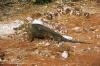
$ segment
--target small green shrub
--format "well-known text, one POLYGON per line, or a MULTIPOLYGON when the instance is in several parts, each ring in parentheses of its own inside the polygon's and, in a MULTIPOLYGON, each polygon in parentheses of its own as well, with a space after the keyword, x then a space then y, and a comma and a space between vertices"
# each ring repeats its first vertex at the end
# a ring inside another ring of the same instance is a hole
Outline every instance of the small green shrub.
POLYGON ((32 2, 35 2, 37 4, 46 4, 52 2, 52 0, 32 0, 32 2))

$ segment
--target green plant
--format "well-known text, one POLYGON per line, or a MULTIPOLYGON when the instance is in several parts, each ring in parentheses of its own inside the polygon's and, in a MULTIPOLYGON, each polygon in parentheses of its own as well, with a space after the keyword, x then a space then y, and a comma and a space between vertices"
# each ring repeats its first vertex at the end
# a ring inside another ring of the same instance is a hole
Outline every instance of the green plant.
POLYGON ((52 0, 32 0, 32 2, 35 2, 37 4, 46 4, 52 2, 52 0))

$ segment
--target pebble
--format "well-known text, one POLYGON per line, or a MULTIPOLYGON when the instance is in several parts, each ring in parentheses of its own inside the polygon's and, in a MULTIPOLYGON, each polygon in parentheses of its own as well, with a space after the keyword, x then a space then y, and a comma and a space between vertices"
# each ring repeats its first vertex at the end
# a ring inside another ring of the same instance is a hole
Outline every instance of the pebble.
POLYGON ((69 40, 72 40, 73 38, 71 36, 63 35, 63 37, 69 40))
POLYGON ((55 59, 55 56, 53 55, 51 55, 50 58, 55 59))
POLYGON ((96 35, 96 38, 99 39, 100 37, 100 35, 96 35))
POLYGON ((45 50, 41 51, 39 55, 41 56, 48 57, 50 56, 50 52, 48 50, 45 50))
POLYGON ((46 41, 45 46, 49 46, 50 44, 51 43, 47 42, 46 41))
POLYGON ((86 49, 91 50, 91 48, 89 47, 86 49))
POLYGON ((95 29, 95 32, 99 32, 99 29, 95 29))
POLYGON ((3 61, 0 57, 0 63, 3 61))
POLYGON ((38 50, 36 50, 31 54, 37 55, 41 52, 37 49, 38 50))
POLYGON ((78 47, 76 46, 71 46, 75 49, 78 47))
POLYGON ((31 23, 34 24, 39 24, 44 25, 43 21, 40 19, 33 19, 35 20, 31 23))
POLYGON ((28 17, 26 18, 28 21, 32 21, 34 19, 32 17, 28 17))
POLYGON ((100 52, 100 47, 96 46, 94 48, 95 51, 100 52))
POLYGON ((81 27, 75 27, 71 29, 78 33, 82 32, 82 31, 81 27))
POLYGON ((93 38, 89 37, 87 38, 90 40, 93 38))
POLYGON ((67 51, 63 51, 62 55, 61 53, 62 58, 66 59, 67 57, 68 59, 68 52, 67 51))

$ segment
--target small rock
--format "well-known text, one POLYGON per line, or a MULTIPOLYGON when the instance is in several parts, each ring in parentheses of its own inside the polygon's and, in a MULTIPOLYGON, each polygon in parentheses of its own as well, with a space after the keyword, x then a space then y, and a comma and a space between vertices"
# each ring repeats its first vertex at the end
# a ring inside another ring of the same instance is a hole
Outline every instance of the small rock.
POLYGON ((96 35, 96 38, 99 39, 100 37, 100 35, 96 35))
POLYGON ((55 56, 53 55, 51 55, 50 58, 55 59, 55 56))
POLYGON ((5 54, 4 52, 0 52, 0 60, 4 60, 5 54))
POLYGON ((63 35, 64 38, 71 40, 73 39, 71 36, 63 35))
POLYGON ((32 17, 28 17, 26 18, 28 21, 32 21, 34 19, 32 17))
POLYGON ((45 46, 49 46, 50 44, 51 43, 47 42, 46 41, 45 46))
POLYGON ((49 57, 51 55, 49 51, 48 50, 45 50, 41 51, 39 55, 45 57, 49 57))
POLYGON ((89 47, 86 49, 91 50, 91 48, 89 47))
POLYGON ((100 52, 100 47, 96 46, 94 48, 95 51, 100 52))
POLYGON ((80 51, 85 51, 86 52, 91 50, 93 48, 88 47, 88 48, 83 49, 80 51))
POLYGON ((43 21, 40 19, 36 19, 31 23, 34 24, 39 24, 43 25, 43 21))
POLYGON ((72 48, 76 49, 78 47, 76 46, 72 46, 72 48))
POLYGON ((68 59, 68 52, 67 51, 63 51, 62 55, 61 53, 62 58, 66 59, 67 57, 68 59))
POLYGON ((49 20, 52 20, 53 18, 53 14, 54 13, 50 12, 46 14, 46 18, 49 20))
POLYGON ((41 52, 37 49, 38 50, 36 50, 31 54, 37 55, 41 52))
POLYGON ((82 32, 82 31, 81 27, 75 27, 71 29, 78 33, 82 32))
POLYGON ((95 29, 95 32, 99 32, 99 29, 95 29))
POLYGON ((2 62, 2 59, 0 57, 0 62, 2 62))

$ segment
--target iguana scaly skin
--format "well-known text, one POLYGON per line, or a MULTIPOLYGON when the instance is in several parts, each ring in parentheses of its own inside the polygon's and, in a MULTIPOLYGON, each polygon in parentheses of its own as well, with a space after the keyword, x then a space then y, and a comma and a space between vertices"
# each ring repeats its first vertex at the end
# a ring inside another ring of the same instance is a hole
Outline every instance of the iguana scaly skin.
POLYGON ((32 24, 32 26, 30 30, 29 39, 31 41, 35 40, 33 39, 35 38, 44 39, 45 38, 49 38, 59 42, 63 42, 62 41, 66 42, 79 43, 86 43, 84 42, 83 42, 75 40, 70 40, 63 37, 63 36, 49 28, 44 26, 45 25, 37 24, 32 24))
POLYGON ((32 27, 31 27, 29 36, 31 41, 33 41, 35 37, 36 38, 42 39, 47 38, 54 39, 56 41, 62 41, 63 37, 59 34, 52 30, 51 29, 39 24, 32 24, 32 27))

